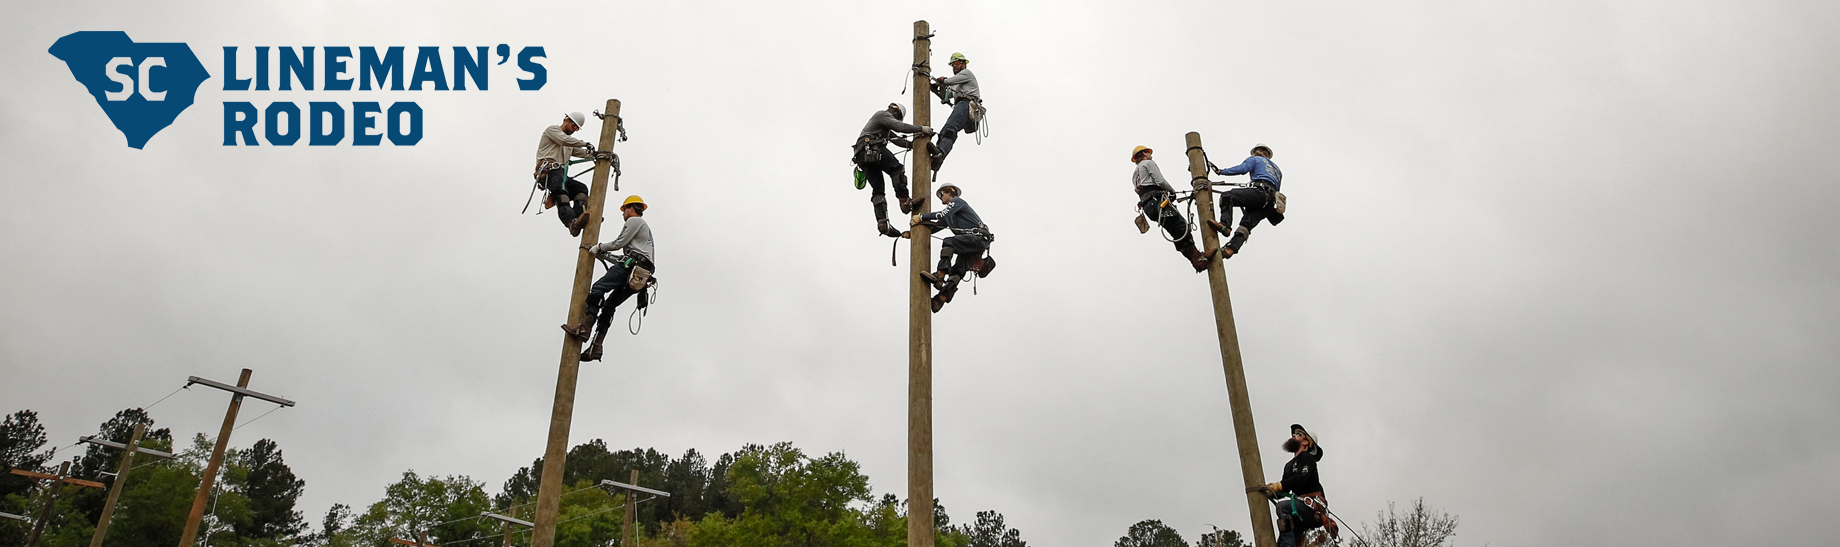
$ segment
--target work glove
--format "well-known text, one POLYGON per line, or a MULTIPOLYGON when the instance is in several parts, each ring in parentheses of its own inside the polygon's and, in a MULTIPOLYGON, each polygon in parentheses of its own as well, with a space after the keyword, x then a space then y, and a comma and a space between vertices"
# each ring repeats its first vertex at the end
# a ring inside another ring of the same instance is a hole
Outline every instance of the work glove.
POLYGON ((922 130, 921 134, 924 136, 932 136, 936 133, 933 127, 927 126, 922 126, 922 130))
POLYGON ((910 227, 917 226, 923 223, 922 216, 918 214, 916 214, 911 217, 910 227))

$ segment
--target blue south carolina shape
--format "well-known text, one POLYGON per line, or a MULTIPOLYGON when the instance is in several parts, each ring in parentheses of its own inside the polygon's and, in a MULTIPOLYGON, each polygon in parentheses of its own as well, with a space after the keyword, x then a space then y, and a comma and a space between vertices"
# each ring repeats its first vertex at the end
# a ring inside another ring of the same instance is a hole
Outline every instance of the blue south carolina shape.
POLYGON ((66 63, 76 80, 85 86, 114 124, 126 136, 130 148, 141 149, 151 137, 172 123, 180 113, 193 104, 196 90, 210 75, 185 43, 136 43, 123 31, 82 31, 63 36, 49 49, 50 53, 66 63), (116 71, 134 81, 133 89, 125 89, 123 84, 110 78, 106 71, 110 59, 126 57, 133 63, 116 67, 116 71), (164 66, 152 66, 147 73, 147 83, 139 82, 142 63, 151 56, 163 58, 164 66), (142 86, 155 93, 165 92, 163 100, 153 101, 139 91, 142 86), (124 100, 109 101, 105 93, 120 93, 131 91, 124 100))

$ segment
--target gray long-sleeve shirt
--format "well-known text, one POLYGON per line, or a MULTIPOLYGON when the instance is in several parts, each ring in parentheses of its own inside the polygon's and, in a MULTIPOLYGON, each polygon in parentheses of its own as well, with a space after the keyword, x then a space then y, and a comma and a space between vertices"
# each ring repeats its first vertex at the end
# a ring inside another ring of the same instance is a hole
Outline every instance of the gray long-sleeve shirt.
POLYGON ((620 233, 614 240, 598 244, 591 248, 591 252, 601 257, 610 259, 608 255, 617 250, 623 250, 628 256, 638 256, 655 263, 652 232, 642 216, 635 216, 625 220, 624 225, 620 233))
POLYGON ((1156 186, 1168 191, 1174 191, 1173 187, 1168 183, 1153 160, 1145 159, 1138 163, 1133 173, 1132 178, 1134 190, 1142 192, 1145 186, 1156 186))
POLYGON ((920 126, 905 123, 895 118, 893 114, 886 109, 875 112, 862 130, 859 137, 865 136, 877 141, 886 141, 892 138, 896 132, 906 134, 919 133, 924 129, 920 126))
POLYGON ((967 96, 981 99, 980 91, 977 80, 972 71, 967 68, 945 78, 942 82, 954 96, 959 97, 967 96))
POLYGON ((564 132, 559 125, 552 125, 545 130, 540 138, 535 159, 540 166, 544 159, 554 160, 559 163, 566 164, 570 156, 586 158, 591 158, 592 154, 586 150, 591 145, 585 141, 573 137, 564 132))

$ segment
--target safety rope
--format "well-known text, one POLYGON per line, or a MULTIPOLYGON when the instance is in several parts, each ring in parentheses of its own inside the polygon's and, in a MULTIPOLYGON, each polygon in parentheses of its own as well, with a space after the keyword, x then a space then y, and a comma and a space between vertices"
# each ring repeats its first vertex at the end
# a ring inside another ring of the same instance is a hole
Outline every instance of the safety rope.
POLYGON ((649 313, 650 306, 657 303, 656 296, 659 284, 655 277, 649 280, 646 286, 637 296, 646 300, 646 306, 642 308, 636 306, 629 318, 629 332, 634 335, 638 334, 642 327, 644 317, 649 313), (635 326, 635 317, 638 321, 635 326))

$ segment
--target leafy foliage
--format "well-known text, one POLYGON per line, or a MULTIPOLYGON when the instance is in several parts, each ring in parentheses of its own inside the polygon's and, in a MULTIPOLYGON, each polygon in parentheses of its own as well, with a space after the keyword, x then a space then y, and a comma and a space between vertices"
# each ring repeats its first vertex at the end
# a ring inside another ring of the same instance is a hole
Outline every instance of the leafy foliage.
POLYGON ((1158 520, 1150 519, 1133 524, 1127 531, 1126 535, 1114 542, 1114 547, 1188 547, 1186 542, 1177 531, 1158 520))

